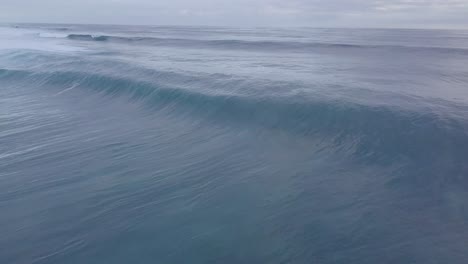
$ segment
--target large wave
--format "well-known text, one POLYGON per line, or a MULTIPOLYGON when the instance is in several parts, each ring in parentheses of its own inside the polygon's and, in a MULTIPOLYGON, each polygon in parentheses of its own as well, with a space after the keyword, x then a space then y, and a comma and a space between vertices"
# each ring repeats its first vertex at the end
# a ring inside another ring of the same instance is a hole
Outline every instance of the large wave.
MULTIPOLYGON (((212 122, 217 122, 278 130, 301 136, 318 136, 339 151, 348 151, 351 155, 361 158, 369 158, 375 161, 389 162, 408 159, 423 162, 438 160, 451 160, 450 170, 466 170, 462 160, 468 155, 468 123, 463 114, 468 112, 468 106, 458 106, 449 112, 462 114, 451 115, 438 112, 430 112, 412 111, 395 107, 373 106, 325 98, 307 99, 291 96, 287 97, 247 96, 218 93, 205 93, 201 91, 174 86, 155 79, 151 82, 102 74, 68 71, 38 72, 2 69, 0 73, 0 81, 9 81, 34 83, 44 87, 75 87, 100 93, 105 96, 121 96, 140 102, 156 111, 164 111, 172 115, 186 116, 189 114, 191 118, 203 118, 212 122)), ((165 79, 163 72, 158 78, 165 79)))

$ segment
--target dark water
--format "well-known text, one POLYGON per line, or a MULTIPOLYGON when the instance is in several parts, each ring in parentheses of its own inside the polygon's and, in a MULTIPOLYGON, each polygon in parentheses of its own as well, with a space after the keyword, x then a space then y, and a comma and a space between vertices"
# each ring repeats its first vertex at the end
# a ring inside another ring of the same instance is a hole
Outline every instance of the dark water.
POLYGON ((88 263, 387 263, 468 263, 468 31, 312 29, 255 29, 49 25, 5 26, 0 28, 0 263, 88 263))

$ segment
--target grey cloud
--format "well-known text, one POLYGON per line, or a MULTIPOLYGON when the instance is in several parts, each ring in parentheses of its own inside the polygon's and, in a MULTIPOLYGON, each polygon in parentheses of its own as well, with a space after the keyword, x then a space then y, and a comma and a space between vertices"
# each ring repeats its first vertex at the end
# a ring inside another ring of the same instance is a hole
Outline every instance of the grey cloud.
POLYGON ((109 23, 116 24, 170 24, 248 26, 322 26, 341 27, 345 26, 362 27, 451 27, 464 28, 468 27, 468 0, 286 0, 201 0, 197 1, 189 0, 73 0, 44 0, 40 1, 30 0, 0 0, 0 21, 7 22, 109 23))

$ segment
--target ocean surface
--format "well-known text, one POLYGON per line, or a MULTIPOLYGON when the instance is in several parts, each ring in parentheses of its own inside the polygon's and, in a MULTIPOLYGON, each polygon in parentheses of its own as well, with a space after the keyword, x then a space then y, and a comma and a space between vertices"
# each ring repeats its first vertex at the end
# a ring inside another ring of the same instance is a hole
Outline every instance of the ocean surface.
POLYGON ((0 264, 206 263, 429 264, 468 264, 468 31, 454 30, 266 28, 174 27, 21 24, 0 26, 0 264))

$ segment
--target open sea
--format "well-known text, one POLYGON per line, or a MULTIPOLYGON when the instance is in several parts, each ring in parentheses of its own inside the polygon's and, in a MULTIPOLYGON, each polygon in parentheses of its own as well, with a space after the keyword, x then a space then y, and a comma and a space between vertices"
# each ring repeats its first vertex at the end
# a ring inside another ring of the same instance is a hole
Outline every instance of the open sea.
POLYGON ((0 26, 0 264, 232 263, 337 264, 468 264, 468 31, 456 30, 264 28, 178 27, 19 24, 8 25, 0 26))

